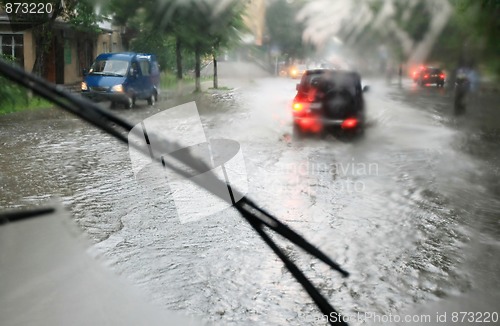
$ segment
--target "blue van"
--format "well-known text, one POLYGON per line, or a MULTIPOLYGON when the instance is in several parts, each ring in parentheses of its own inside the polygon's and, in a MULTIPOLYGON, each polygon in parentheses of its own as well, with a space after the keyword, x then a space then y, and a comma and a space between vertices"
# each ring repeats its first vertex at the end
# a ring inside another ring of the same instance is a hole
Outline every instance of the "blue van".
POLYGON ((127 108, 131 108, 135 105, 135 101, 139 99, 147 100, 149 105, 154 105, 158 99, 160 75, 159 66, 155 55, 151 54, 144 54, 128 52, 122 53, 103 53, 98 56, 88 72, 85 76, 81 86, 82 96, 97 102, 102 101, 111 101, 112 107, 118 104, 122 104, 127 108))

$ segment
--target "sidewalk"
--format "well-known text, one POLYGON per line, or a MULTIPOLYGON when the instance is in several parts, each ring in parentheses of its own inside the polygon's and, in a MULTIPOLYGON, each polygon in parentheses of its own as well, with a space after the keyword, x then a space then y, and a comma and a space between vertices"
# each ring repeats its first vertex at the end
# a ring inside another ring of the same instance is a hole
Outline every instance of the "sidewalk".
MULTIPOLYGON (((182 97, 193 94, 195 91, 195 85, 194 81, 190 82, 182 82, 177 84, 177 85, 170 88, 161 89, 160 97, 165 98, 169 99, 178 97, 182 97)), ((206 92, 213 85, 213 81, 201 81, 201 88, 202 92, 206 92)))
POLYGON ((479 92, 487 93, 491 93, 495 92, 496 93, 500 92, 500 84, 492 81, 480 81, 479 84, 479 92))
MULTIPOLYGON (((233 91, 237 89, 251 85, 254 81, 253 79, 239 78, 219 78, 218 83, 219 88, 214 90, 213 85, 213 80, 206 80, 201 82, 201 92, 197 94, 206 94, 221 93, 226 92, 233 91)), ((195 90, 195 86, 194 82, 190 82, 182 84, 169 88, 161 89, 160 97, 164 99, 173 99, 196 95, 195 90)))
MULTIPOLYGON (((242 61, 220 61, 218 65, 219 88, 223 91, 228 88, 235 89, 247 85, 255 79, 270 77, 270 74, 254 63, 242 61)), ((166 89, 162 89, 162 97, 166 97, 168 98, 185 96, 193 93, 195 89, 194 82, 188 82, 166 89)), ((210 63, 203 68, 202 72, 202 77, 210 77, 209 81, 204 79, 201 83, 202 92, 209 91, 213 86, 213 81, 211 77, 213 74, 213 65, 210 63)))

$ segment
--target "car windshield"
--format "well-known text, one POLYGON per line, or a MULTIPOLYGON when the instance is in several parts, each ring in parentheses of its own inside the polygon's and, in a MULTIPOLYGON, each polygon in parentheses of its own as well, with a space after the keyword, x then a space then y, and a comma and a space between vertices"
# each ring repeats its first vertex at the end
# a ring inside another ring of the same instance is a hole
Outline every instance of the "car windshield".
POLYGON ((129 63, 128 61, 120 60, 97 60, 92 66, 89 72, 90 74, 99 75, 124 76, 127 74, 129 63))
POLYGON ((90 242, 85 254, 144 293, 144 305, 153 301, 160 309, 187 315, 201 324, 245 325, 324 325, 343 315, 349 325, 394 324, 477 324, 489 318, 491 325, 499 322, 500 284, 500 113, 499 0, 63 0, 19 1, 1 0, 0 5, 0 325, 125 325, 187 325, 181 322, 152 323, 143 305, 115 303, 116 293, 93 274, 77 267, 70 270, 51 247, 64 251, 67 247, 43 242, 60 239, 58 232, 44 237, 45 218, 6 223, 8 214, 55 203, 68 211, 67 224, 74 223, 90 242), (284 225, 304 237, 301 248, 275 231, 284 225), (351 274, 349 278, 331 271, 329 257, 351 274), (323 255, 312 256, 302 248, 318 248, 323 255), (43 274, 27 263, 48 267, 43 274), (47 249, 47 256, 25 248, 47 249), (43 246, 34 246, 38 235, 43 246), (34 228, 23 231, 33 220, 34 228))

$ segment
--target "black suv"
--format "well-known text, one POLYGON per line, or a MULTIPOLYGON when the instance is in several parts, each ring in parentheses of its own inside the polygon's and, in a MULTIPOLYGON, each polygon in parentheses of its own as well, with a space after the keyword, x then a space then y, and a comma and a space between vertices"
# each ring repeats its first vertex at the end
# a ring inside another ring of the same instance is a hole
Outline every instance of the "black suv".
POLYGON ((363 130, 365 120, 364 113, 364 105, 363 92, 369 90, 366 85, 362 90, 360 74, 353 72, 328 69, 313 69, 305 72, 296 88, 297 92, 293 102, 292 108, 294 123, 294 136, 300 136, 306 132, 320 133, 327 131, 339 131, 353 134, 358 133, 363 130))
POLYGON ((445 82, 445 75, 443 71, 441 69, 432 67, 426 67, 419 72, 417 77, 417 81, 420 86, 424 86, 427 84, 435 84, 439 87, 443 87, 445 82))

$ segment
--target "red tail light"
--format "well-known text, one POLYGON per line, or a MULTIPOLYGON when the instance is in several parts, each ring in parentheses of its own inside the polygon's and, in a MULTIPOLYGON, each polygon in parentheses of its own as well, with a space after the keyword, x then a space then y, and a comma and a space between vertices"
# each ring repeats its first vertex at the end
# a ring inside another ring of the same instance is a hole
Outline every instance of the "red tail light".
POLYGON ((429 75, 427 74, 425 75, 424 76, 425 79, 429 77, 429 75))
POLYGON ((293 111, 299 113, 297 112, 302 112, 304 109, 304 105, 302 103, 296 102, 293 105, 293 111))
POLYGON ((355 118, 348 118, 342 122, 341 127, 343 129, 350 129, 355 128, 358 124, 358 120, 355 118))
POLYGON ((294 101, 292 107, 292 111, 294 116, 306 116, 309 108, 309 103, 300 101, 294 101))
POLYGON ((444 79, 445 77, 445 75, 444 74, 440 74, 440 78, 444 79))

